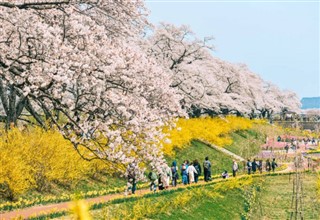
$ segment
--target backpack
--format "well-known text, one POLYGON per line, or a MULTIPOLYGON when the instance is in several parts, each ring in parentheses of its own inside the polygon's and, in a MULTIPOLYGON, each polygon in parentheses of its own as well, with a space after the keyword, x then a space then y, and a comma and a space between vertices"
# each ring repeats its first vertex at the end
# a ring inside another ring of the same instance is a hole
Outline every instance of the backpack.
POLYGON ((209 169, 210 167, 210 162, 209 161, 205 161, 203 164, 203 165, 205 169, 209 169))
POLYGON ((174 176, 177 171, 175 166, 172 166, 171 169, 172 175, 174 176))
POLYGON ((150 172, 148 175, 148 178, 153 181, 157 179, 157 177, 155 173, 154 172, 150 172))
POLYGON ((171 167, 172 177, 173 177, 177 179, 179 178, 179 176, 177 170, 175 166, 173 166, 171 167))
POLYGON ((200 175, 200 169, 198 164, 194 166, 197 172, 197 175, 200 175))

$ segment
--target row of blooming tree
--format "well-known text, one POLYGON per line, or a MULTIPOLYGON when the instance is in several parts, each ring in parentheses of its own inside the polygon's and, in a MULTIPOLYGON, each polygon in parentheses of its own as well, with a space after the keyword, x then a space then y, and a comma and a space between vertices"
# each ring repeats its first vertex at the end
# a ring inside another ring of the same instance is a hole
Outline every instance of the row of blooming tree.
POLYGON ((212 47, 209 43, 210 39, 198 40, 189 28, 185 26, 178 27, 168 24, 162 24, 151 33, 145 30, 151 27, 147 20, 146 9, 142 0, 129 1, 65 0, 0 1, 0 97, 2 110, 0 120, 5 123, 7 128, 19 121, 24 121, 44 127, 53 126, 61 132, 63 136, 71 141, 78 152, 86 159, 101 158, 126 164, 135 160, 159 162, 163 159, 159 150, 159 140, 163 138, 160 127, 171 122, 172 118, 188 114, 194 116, 206 113, 210 115, 228 114, 269 116, 274 112, 284 109, 298 110, 300 102, 294 93, 280 91, 278 87, 264 81, 244 65, 232 64, 213 57, 210 51, 212 47))
POLYGON ((273 113, 290 110, 296 112, 300 111, 300 100, 294 92, 286 91, 281 91, 277 86, 265 81, 258 75, 249 70, 245 64, 233 64, 219 59, 213 56, 210 52, 213 48, 209 43, 210 38, 206 38, 202 40, 197 39, 194 33, 187 26, 175 27, 174 25, 161 23, 147 39, 145 47, 149 55, 151 55, 156 59, 158 63, 169 71, 173 79, 171 87, 176 88, 179 95, 183 97, 181 101, 182 105, 192 117, 201 114, 217 115, 224 114, 233 114, 245 116, 269 118, 273 113))

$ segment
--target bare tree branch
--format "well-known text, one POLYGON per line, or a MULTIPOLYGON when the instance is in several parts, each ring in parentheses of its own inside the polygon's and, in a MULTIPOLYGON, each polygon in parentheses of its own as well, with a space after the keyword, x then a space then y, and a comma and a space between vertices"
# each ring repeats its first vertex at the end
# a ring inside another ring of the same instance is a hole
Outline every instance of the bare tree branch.
POLYGON ((26 9, 30 8, 37 9, 46 9, 51 8, 58 5, 65 4, 69 4, 70 2, 70 0, 35 0, 25 1, 22 3, 21 4, 18 0, 15 4, 15 2, 14 0, 12 1, 0 1, 0 6, 4 7, 13 8, 26 9))

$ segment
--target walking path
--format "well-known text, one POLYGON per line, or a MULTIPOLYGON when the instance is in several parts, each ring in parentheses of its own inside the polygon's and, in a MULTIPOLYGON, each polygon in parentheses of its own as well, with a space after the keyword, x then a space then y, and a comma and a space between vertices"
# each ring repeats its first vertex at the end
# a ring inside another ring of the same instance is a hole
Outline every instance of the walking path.
POLYGON ((247 161, 244 158, 226 149, 222 147, 216 146, 203 140, 198 139, 198 141, 199 141, 207 145, 212 148, 214 148, 214 149, 230 156, 239 161, 247 161))
MULTIPOLYGON (((71 201, 67 202, 52 204, 34 206, 18 210, 16 210, 0 214, 0 219, 3 220, 9 219, 13 219, 21 217, 24 219, 41 215, 48 214, 54 211, 55 212, 60 212, 69 210, 73 203, 74 202, 71 201)), ((95 198, 86 199, 86 202, 92 204, 110 201, 111 200, 119 198, 125 198, 124 194, 116 193, 118 194, 112 194, 95 198)), ((151 191, 147 189, 140 189, 142 190, 137 190, 137 196, 141 196, 151 191)))
MULTIPOLYGON (((69 210, 73 203, 70 201, 68 202, 59 203, 55 204, 39 205, 18 210, 14 210, 9 212, 0 213, 0 220, 15 219, 27 219, 31 217, 34 217, 47 214, 54 212, 60 212, 69 210)), ((124 193, 115 193, 117 194, 112 194, 104 196, 93 198, 84 200, 91 205, 99 203, 103 203, 117 199, 122 198, 127 198, 133 196, 125 196, 124 193)), ((215 182, 225 181, 226 179, 218 178, 208 182, 201 181, 197 184, 191 185, 185 185, 181 184, 174 187, 170 187, 166 190, 175 190, 179 188, 184 188, 190 186, 206 185, 215 182)), ((148 189, 141 189, 136 191, 135 197, 140 197, 144 195, 153 193, 148 189)), ((241 175, 244 176, 246 175, 241 175)))

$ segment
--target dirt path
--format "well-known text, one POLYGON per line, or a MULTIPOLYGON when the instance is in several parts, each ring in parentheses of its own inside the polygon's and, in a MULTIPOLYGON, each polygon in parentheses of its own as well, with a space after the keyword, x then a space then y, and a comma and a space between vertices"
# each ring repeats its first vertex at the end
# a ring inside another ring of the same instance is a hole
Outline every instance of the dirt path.
MULTIPOLYGON (((1 220, 18 218, 19 217, 23 217, 23 219, 36 216, 46 214, 44 213, 49 213, 53 211, 57 212, 69 210, 70 206, 71 208, 72 202, 70 201, 66 202, 53 204, 40 205, 12 211, 6 213, 2 213, 0 214, 0 218, 1 220)), ((109 201, 113 199, 127 197, 122 193, 118 193, 116 194, 112 194, 95 198, 86 199, 86 202, 91 204, 109 201)), ((150 190, 146 189, 136 190, 136 196, 141 196, 150 192, 150 190)))
MULTIPOLYGON (((55 212, 60 212, 69 210, 73 202, 69 201, 70 202, 57 203, 55 204, 39 205, 18 210, 14 210, 9 212, 0 213, 0 220, 15 219, 27 219, 31 217, 34 217, 55 212)), ((125 197, 124 193, 119 193, 115 194, 112 194, 104 196, 94 198, 86 199, 86 202, 90 204, 90 205, 98 203, 104 203, 112 200, 121 198, 130 197, 130 195, 125 197)), ((149 189, 141 189, 136 191, 135 197, 140 197, 144 195, 152 193, 149 189)), ((225 179, 217 178, 209 182, 199 181, 196 185, 206 185, 215 182, 225 181, 225 179)), ((170 187, 166 190, 175 190, 181 188, 185 188, 191 185, 187 185, 180 184, 176 187, 170 187)), ((292 167, 289 167, 285 170, 279 171, 275 173, 284 173, 292 171, 292 167)), ((248 176, 246 174, 236 177, 239 178, 244 176, 248 176)), ((262 175, 268 174, 265 171, 262 175)))
MULTIPOLYGON (((69 210, 72 204, 71 200, 68 202, 59 203, 53 204, 39 205, 12 211, 3 213, 0 213, 0 219, 2 220, 13 219, 18 219, 19 217, 25 219, 41 215, 48 214, 53 212, 60 212, 69 210)), ((112 194, 95 198, 86 199, 86 202, 92 205, 92 204, 110 201, 116 199, 121 198, 130 197, 130 195, 126 196, 122 193, 118 193, 116 194, 112 194)), ((148 189, 139 189, 141 190, 137 190, 135 195, 136 197, 140 197, 146 194, 153 193, 148 189)), ((218 178, 220 179, 215 179, 209 182, 200 181, 197 185, 204 185, 209 184, 213 182, 219 182, 223 179, 218 178)), ((185 185, 181 184, 176 187, 171 187, 166 190, 176 190, 176 189, 185 187, 191 185, 185 185)))
POLYGON ((207 142, 203 140, 198 139, 198 141, 199 141, 216 150, 222 152, 222 153, 230 156, 235 159, 239 161, 247 161, 244 158, 226 149, 222 147, 216 146, 207 142))

